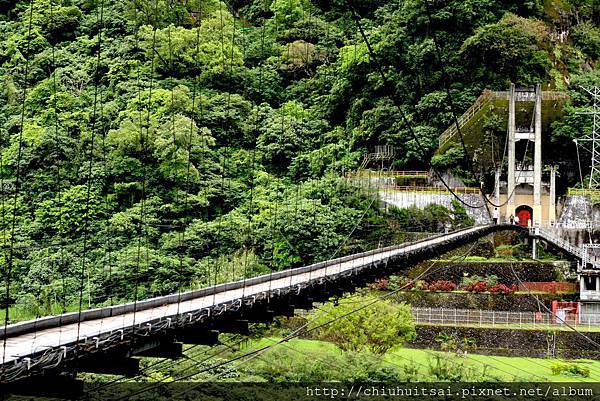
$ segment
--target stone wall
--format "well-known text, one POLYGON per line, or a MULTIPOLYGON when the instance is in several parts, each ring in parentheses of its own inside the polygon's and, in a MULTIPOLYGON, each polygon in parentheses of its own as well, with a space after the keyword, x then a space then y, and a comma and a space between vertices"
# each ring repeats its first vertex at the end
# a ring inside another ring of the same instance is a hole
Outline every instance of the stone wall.
MULTIPOLYGON (((518 284, 512 269, 522 281, 532 281, 536 282, 553 281, 562 281, 560 269, 555 263, 548 263, 531 261, 531 262, 491 261, 490 262, 480 261, 466 261, 442 261, 436 262, 435 269, 431 272, 427 274, 426 281, 449 280, 458 284, 465 275, 477 275, 481 276, 492 275, 496 275, 500 283, 509 285, 518 284)), ((429 262, 422 263, 409 270, 409 277, 415 277, 427 268, 431 264, 429 262)))
POLYGON ((557 222, 557 226, 566 229, 586 229, 591 221, 593 229, 594 228, 600 229, 600 206, 594 206, 588 197, 580 195, 567 195, 564 198, 560 215, 557 222))
MULTIPOLYGON (((439 349, 440 344, 436 339, 440 332, 453 336, 459 342, 463 339, 467 338, 475 340, 476 347, 468 352, 495 355, 540 357, 553 356, 564 358, 588 358, 599 359, 600 351, 588 339, 573 331, 560 331, 504 329, 461 327, 418 326, 416 339, 407 344, 408 347, 421 348, 439 349)), ((600 342, 600 333, 585 333, 592 341, 600 342)))
MULTIPOLYGON (((450 293, 422 291, 407 291, 399 293, 394 299, 398 302, 405 302, 415 307, 423 307, 457 309, 473 309, 520 312, 534 312, 539 310, 539 306, 536 299, 532 296, 526 293, 519 293, 507 295, 502 294, 482 293, 448 292, 450 293)), ((551 308, 552 300, 569 301, 574 301, 578 298, 577 294, 536 294, 537 298, 548 308, 551 308)))

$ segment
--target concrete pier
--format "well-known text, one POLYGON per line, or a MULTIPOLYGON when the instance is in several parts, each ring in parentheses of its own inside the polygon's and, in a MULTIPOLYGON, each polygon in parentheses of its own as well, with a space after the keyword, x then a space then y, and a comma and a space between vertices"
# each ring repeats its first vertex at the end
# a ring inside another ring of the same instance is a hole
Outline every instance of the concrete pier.
POLYGON ((509 105, 508 128, 508 164, 507 187, 507 195, 506 220, 508 221, 511 215, 514 216, 515 206, 514 202, 515 182, 516 152, 516 144, 515 140, 516 132, 516 106, 515 85, 511 82, 509 92, 509 105))
POLYGON ((541 183, 542 163, 542 95, 541 84, 537 84, 535 88, 535 104, 534 119, 535 123, 534 150, 534 172, 533 195, 533 220, 534 224, 540 224, 542 221, 542 208, 541 199, 542 187, 541 183))

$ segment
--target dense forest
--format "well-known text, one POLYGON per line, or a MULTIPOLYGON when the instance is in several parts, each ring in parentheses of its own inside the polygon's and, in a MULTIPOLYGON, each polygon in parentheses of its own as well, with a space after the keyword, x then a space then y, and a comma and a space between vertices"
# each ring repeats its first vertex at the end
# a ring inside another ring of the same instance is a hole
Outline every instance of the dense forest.
MULTIPOLYGON (((395 168, 429 169, 439 134, 486 88, 505 90, 509 82, 569 91, 572 99, 564 119, 555 124, 546 157, 569 166, 573 159, 562 148, 591 124, 578 112, 590 102, 578 85, 600 84, 600 2, 596 0, 378 0, 374 1, 266 0, 222 2, 215 0, 164 1, 110 0, 1 0, 0 5, 0 167, 3 297, 20 314, 38 315, 158 295, 292 267, 370 246, 370 232, 388 225, 374 198, 339 179, 359 167, 363 155, 381 143, 396 147, 395 168)), ((433 159, 440 168, 465 168, 460 147, 433 159)))

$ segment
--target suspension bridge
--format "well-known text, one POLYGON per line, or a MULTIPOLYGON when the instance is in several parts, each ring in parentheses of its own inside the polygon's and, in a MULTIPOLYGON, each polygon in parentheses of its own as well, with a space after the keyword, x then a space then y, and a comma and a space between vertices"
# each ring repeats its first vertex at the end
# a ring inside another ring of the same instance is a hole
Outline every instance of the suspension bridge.
MULTIPOLYGON (((500 224, 478 226, 438 235, 422 240, 337 258, 319 263, 201 289, 130 303, 37 319, 6 326, 2 333, 4 348, 1 372, 2 384, 47 377, 63 372, 81 371, 132 376, 139 370, 139 359, 135 356, 177 357, 181 355, 182 344, 216 344, 219 332, 248 333, 248 324, 254 322, 269 322, 277 315, 292 316, 295 309, 310 309, 314 302, 322 302, 334 296, 349 292, 376 279, 441 254, 492 233, 505 230, 527 231, 516 225, 500 224)), ((549 242, 553 237, 542 237, 549 242)))
MULTIPOLYGON (((87 170, 84 222, 82 268, 79 277, 79 311, 5 325, 0 332, 3 347, 0 368, 0 385, 49 382, 55 384, 63 377, 73 377, 79 372, 102 373, 134 377, 140 370, 140 357, 179 358, 182 354, 182 344, 216 344, 221 332, 248 333, 250 323, 271 321, 276 316, 292 316, 295 309, 310 309, 315 304, 353 290, 374 280, 436 256, 498 231, 513 230, 528 232, 531 237, 549 242, 578 259, 582 259, 582 251, 544 230, 531 230, 511 224, 485 224, 417 241, 337 258, 306 266, 212 286, 148 299, 137 299, 133 302, 86 310, 81 308, 86 270, 86 252, 94 246, 88 238, 91 232, 90 195, 94 183, 95 145, 110 129, 102 118, 104 99, 102 58, 104 17, 102 3, 97 12, 96 62, 93 77, 93 104, 89 123, 91 142, 85 145, 82 170, 87 170)), ((509 126, 507 153, 509 168, 506 188, 500 196, 500 171, 495 181, 494 204, 480 188, 453 188, 436 169, 437 178, 452 197, 469 208, 469 201, 458 196, 481 194, 484 201, 470 206, 484 210, 503 207, 506 218, 523 211, 531 221, 554 220, 554 214, 546 210, 555 210, 554 168, 551 175, 548 195, 542 193, 541 139, 543 115, 542 110, 565 100, 564 96, 541 91, 541 86, 533 90, 517 90, 512 86, 510 92, 488 93, 439 139, 441 149, 459 136, 465 148, 461 130, 470 130, 494 101, 506 103, 509 126), (531 141, 535 146, 535 162, 531 172, 517 163, 514 141, 526 140, 525 154, 531 141), (524 132, 516 123, 523 117, 514 104, 531 102, 533 124, 524 132), (517 185, 531 185, 535 188, 528 194, 517 192, 517 185)), ((158 89, 154 79, 160 62, 170 82, 178 75, 172 69, 171 26, 162 26, 148 15, 152 33, 148 49, 141 48, 144 42, 135 37, 135 51, 151 50, 160 60, 149 60, 149 76, 144 80, 143 63, 133 58, 131 63, 137 67, 134 98, 143 99, 142 93, 148 93, 146 104, 135 108, 139 118, 139 146, 142 154, 149 152, 146 146, 151 127, 152 91, 158 89), (156 38, 161 31, 168 36, 169 61, 161 59, 156 38)), ((27 171, 21 158, 26 107, 30 56, 27 50, 23 72, 22 107, 13 189, 7 188, 2 180, 0 187, 13 195, 12 224, 5 268, 6 294, 6 323, 9 315, 12 268, 15 263, 16 223, 21 217, 17 202, 27 171)), ((184 149, 185 180, 180 189, 191 186, 190 172, 195 168, 192 164, 192 138, 196 133, 193 118, 184 144, 177 144, 175 115, 169 121, 176 151, 184 149)), ((147 167, 142 160, 140 207, 137 241, 137 267, 146 224, 147 167)), ((351 10, 361 36, 385 86, 392 87, 360 24, 360 17, 355 10, 351 10)), ((366 157, 361 168, 370 163, 382 165, 394 157, 394 147, 385 145, 366 157)), ((194 82, 188 114, 197 116, 198 127, 202 127, 202 97, 194 82)), ((223 51, 223 71, 235 66, 236 21, 232 16, 231 29, 231 60, 223 51)), ((411 124, 398 106, 403 122, 418 148, 427 154, 411 124)), ((116 186, 107 170, 103 145, 102 156, 105 187, 116 186)), ((252 159, 249 210, 253 208, 255 158, 253 153, 252 159)), ((53 98, 57 98, 56 62, 52 44, 53 98)), ((186 191, 183 197, 174 199, 186 209, 192 204, 186 191)), ((221 50, 225 48, 223 17, 220 9, 221 50)), ((198 26, 195 60, 199 66, 200 31, 198 26)), ((59 172, 56 176, 57 199, 63 196, 59 172)), ((57 149, 60 145, 59 128, 60 122, 57 116, 55 131, 57 149)), ((28 15, 30 30, 34 13, 33 0, 28 15)), ((136 15, 138 6, 134 3, 136 28, 144 23, 136 15)), ((223 167, 220 178, 222 191, 227 174, 223 167)), ((173 109, 175 96, 174 85, 169 84, 173 109)), ((423 192, 430 189, 411 186, 410 192, 423 192)), ((262 61, 258 67, 261 81, 264 67, 262 61)), ((227 118, 229 114, 231 96, 227 96, 227 118)), ((28 50, 32 34, 28 32, 26 39, 28 50)), ((57 103, 48 106, 57 115, 57 103)), ((391 98, 396 105, 401 104, 392 93, 391 98)), ((57 203, 60 214, 64 212, 62 204, 57 203)), ((415 172, 414 177, 423 177, 422 172, 415 172)), ((282 135, 285 121, 282 113, 282 135)), ((464 148, 467 161, 470 153, 464 148)), ((222 158, 226 164, 227 150, 222 158)), ((186 242, 182 233, 180 243, 186 242)), ((60 218, 59 225, 67 224, 60 218)))

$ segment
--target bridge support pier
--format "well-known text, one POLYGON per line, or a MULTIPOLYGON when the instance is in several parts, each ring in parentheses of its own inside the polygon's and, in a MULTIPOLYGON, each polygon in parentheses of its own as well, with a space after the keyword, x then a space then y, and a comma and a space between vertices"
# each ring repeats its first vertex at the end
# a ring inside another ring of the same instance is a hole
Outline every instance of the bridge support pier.
POLYGON ((537 240, 536 238, 532 238, 532 259, 537 259, 537 240))

